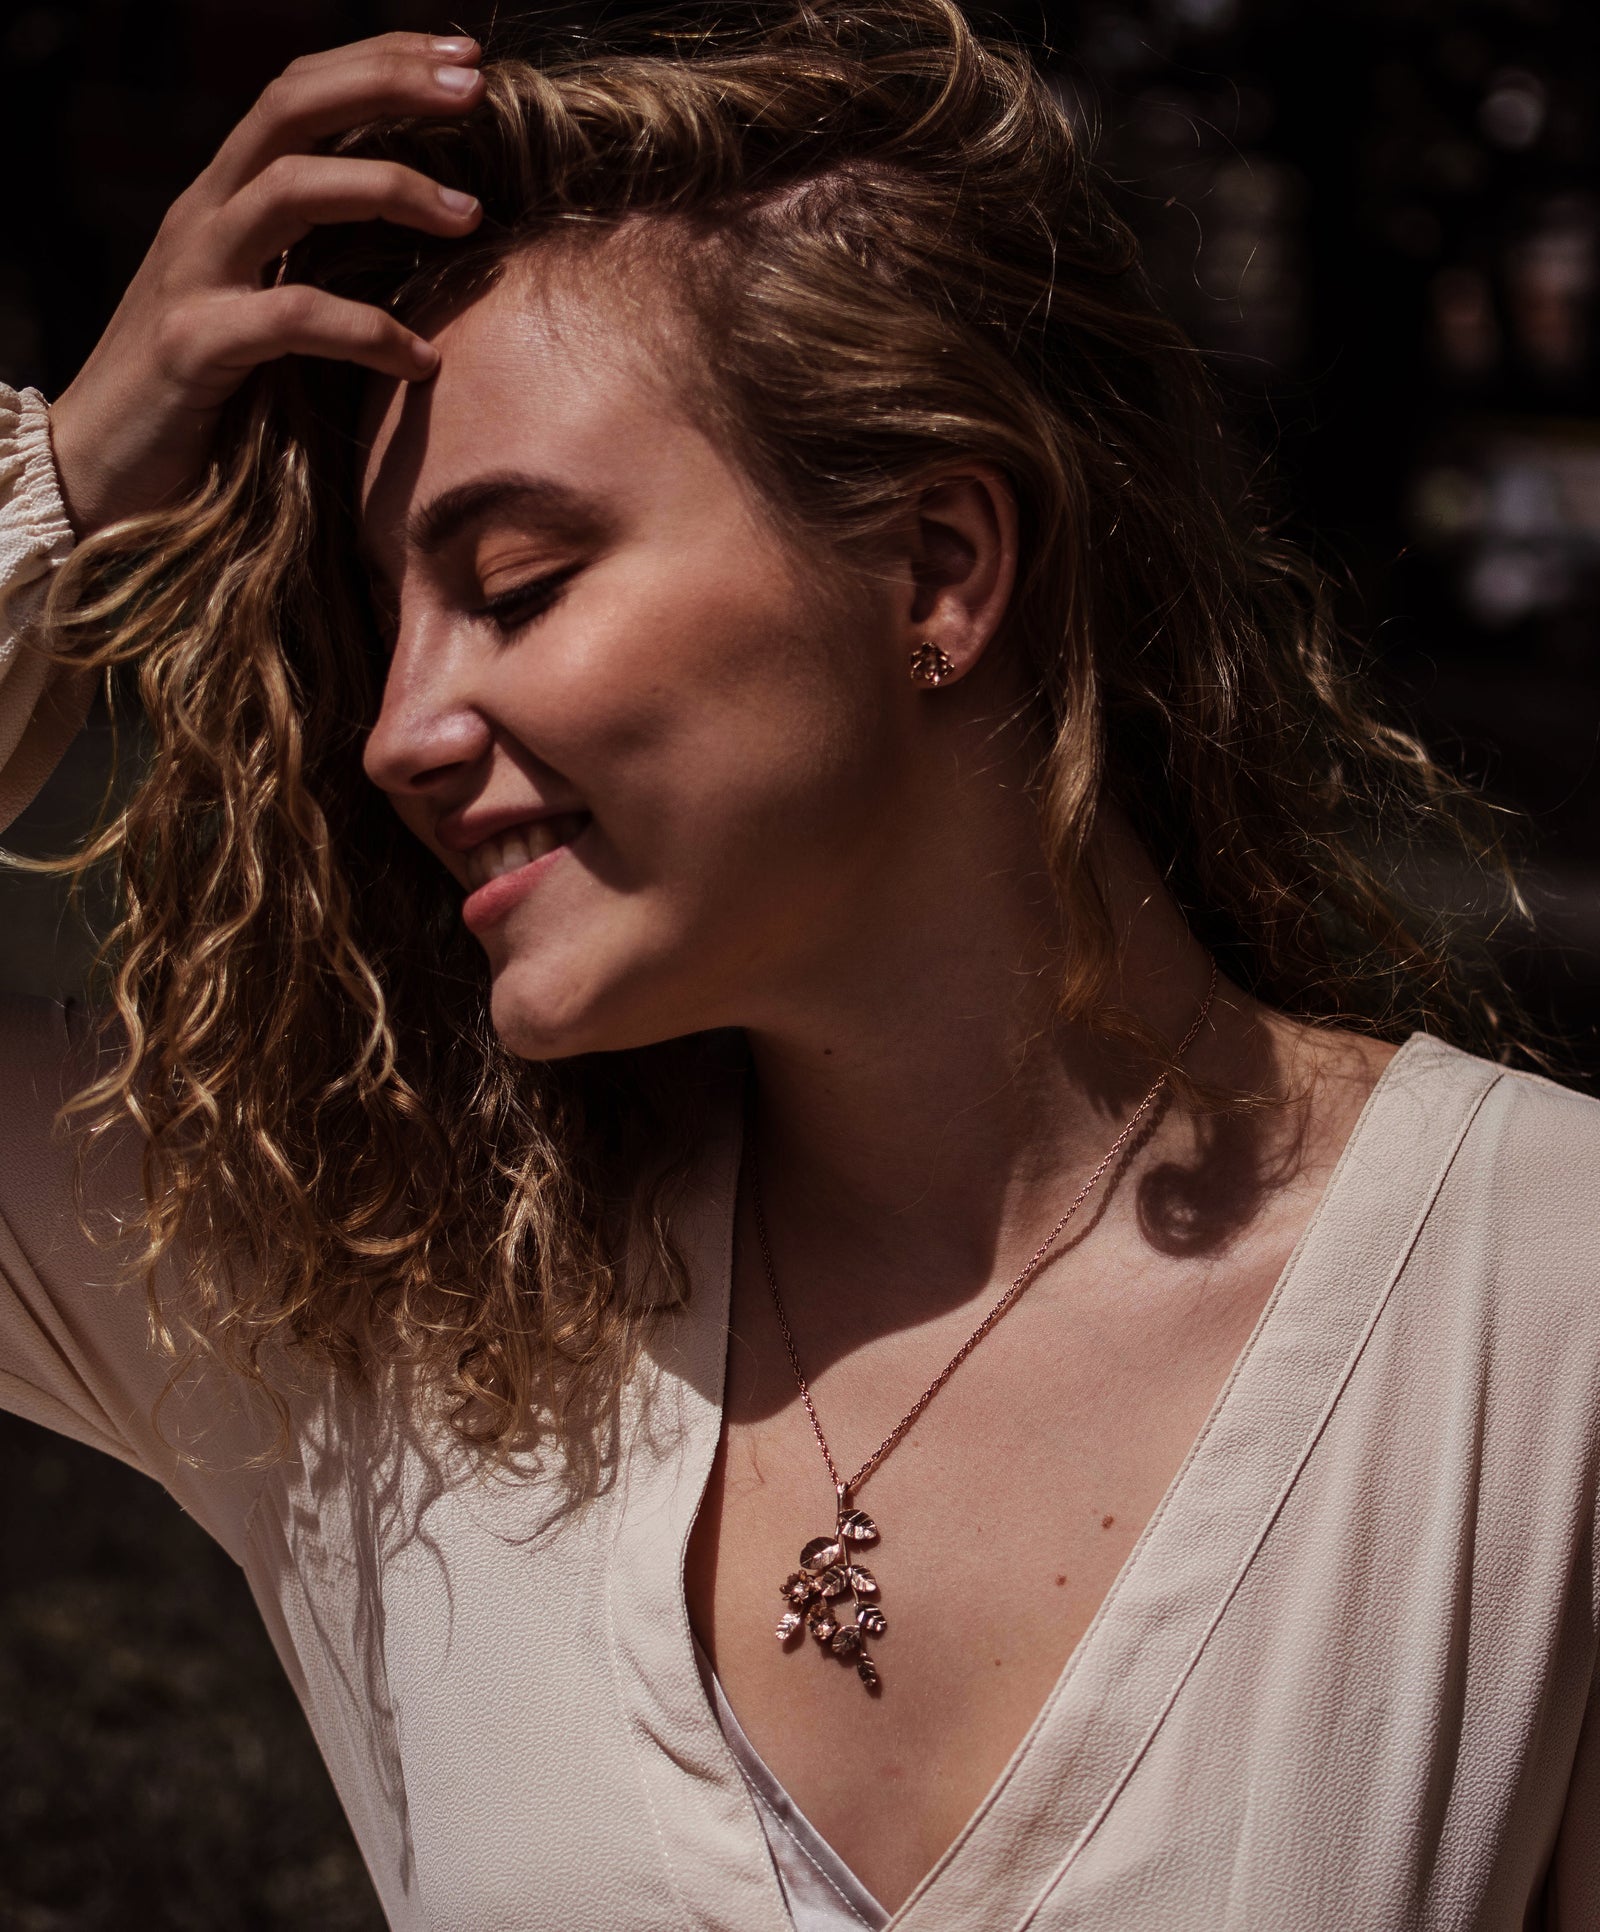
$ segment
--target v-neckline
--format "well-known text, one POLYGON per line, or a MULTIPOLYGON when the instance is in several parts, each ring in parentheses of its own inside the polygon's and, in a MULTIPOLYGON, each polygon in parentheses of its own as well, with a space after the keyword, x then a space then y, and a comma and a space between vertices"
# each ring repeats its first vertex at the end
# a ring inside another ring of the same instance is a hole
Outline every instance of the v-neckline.
MULTIPOLYGON (((961 1925, 1025 1926, 1108 1814, 1218 1625, 1325 1423, 1401 1268, 1462 1136, 1499 1070, 1423 1033, 1412 1033, 1381 1073, 1299 1238, 1185 1458, 1031 1724, 969 1820, 890 1920, 885 1932, 946 1932, 961 1925), (1445 1069, 1457 1070, 1457 1092, 1439 1104, 1445 1069), (1405 1133, 1376 1132, 1410 1108, 1405 1133), (1359 1214, 1339 1213, 1353 1189, 1362 1189, 1359 1214)), ((790 1927, 757 1815, 699 1676, 683 1581, 688 1539, 710 1476, 723 1421, 740 1133, 735 1118, 683 1251, 698 1262, 690 1304, 656 1357, 679 1393, 681 1438, 654 1466, 671 1479, 656 1507, 669 1511, 677 1562, 671 1579, 640 1573, 625 1507, 613 1556, 612 1587, 628 1614, 613 1617, 613 1657, 628 1668, 619 1689, 638 1717, 641 1765, 659 1834, 692 1793, 673 1773, 692 1759, 695 1789, 717 1791, 721 1837, 703 1836, 698 1855, 733 1854, 731 1805, 743 1799, 742 1843, 759 1859, 767 1884, 751 1884, 742 1929, 790 1927), (670 1683, 618 1636, 638 1616, 675 1623, 670 1683), (660 1756, 663 1726, 674 1732, 673 1752, 660 1756)), ((680 1835, 695 1835, 680 1814, 680 1835)))

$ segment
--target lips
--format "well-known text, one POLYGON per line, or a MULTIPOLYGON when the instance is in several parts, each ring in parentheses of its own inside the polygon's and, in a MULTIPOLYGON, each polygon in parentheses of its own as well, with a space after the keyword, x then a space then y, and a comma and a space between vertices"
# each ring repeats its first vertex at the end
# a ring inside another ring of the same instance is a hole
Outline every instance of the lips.
POLYGON ((469 885, 475 890, 526 866, 573 841, 588 822, 588 813, 575 812, 551 816, 512 827, 477 843, 465 856, 469 885))
POLYGON ((567 849, 592 825, 592 816, 584 811, 548 816, 508 827, 479 840, 463 853, 471 886, 462 906, 462 919, 469 930, 482 938, 553 871, 563 869, 568 862, 567 849))

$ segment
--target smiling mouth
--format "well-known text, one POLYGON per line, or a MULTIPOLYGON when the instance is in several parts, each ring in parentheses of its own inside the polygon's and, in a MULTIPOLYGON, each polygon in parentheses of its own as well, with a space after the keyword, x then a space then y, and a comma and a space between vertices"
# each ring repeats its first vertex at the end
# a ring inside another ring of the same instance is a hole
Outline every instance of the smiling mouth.
POLYGON ((578 812, 557 815, 524 824, 483 840, 466 855, 466 867, 470 886, 476 891, 499 877, 517 870, 574 841, 590 822, 590 813, 578 812))

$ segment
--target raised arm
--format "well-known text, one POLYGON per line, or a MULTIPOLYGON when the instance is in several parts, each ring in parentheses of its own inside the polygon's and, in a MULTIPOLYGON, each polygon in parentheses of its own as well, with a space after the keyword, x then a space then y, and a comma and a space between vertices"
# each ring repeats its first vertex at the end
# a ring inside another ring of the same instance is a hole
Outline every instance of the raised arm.
MULTIPOLYGON (((178 502, 202 476, 221 407, 257 363, 294 353, 346 360, 400 381, 428 377, 438 362, 433 347, 382 310, 304 286, 276 284, 272 264, 317 224, 383 219, 445 237, 466 236, 481 218, 478 204, 403 166, 318 152, 338 132, 380 114, 449 115, 471 108, 484 89, 472 40, 397 33, 296 61, 267 91, 171 211, 104 335, 75 381, 51 407, 37 392, 0 389, 0 822, 9 821, 37 790, 84 718, 90 681, 32 647, 52 571, 103 527, 178 502)), ((244 1464, 265 1443, 246 1392, 200 1375, 155 1413, 170 1367, 152 1340, 139 1287, 117 1287, 119 1254, 93 1243, 80 1227, 73 1152, 53 1130, 60 1105, 86 1077, 93 1041, 58 1004, 0 1001, 0 1405, 88 1442, 158 1476, 227 1546, 235 1542, 251 1483, 244 1464), (202 1480, 184 1454, 204 1459, 210 1473, 202 1480)), ((88 1201, 97 1218, 111 1216, 140 1186, 139 1145, 131 1129, 92 1161, 88 1201)))
POLYGON ((41 785, 82 721, 91 692, 86 679, 59 670, 22 642, 39 609, 50 572, 81 538, 110 523, 180 499, 202 474, 221 407, 255 365, 293 352, 348 361, 400 380, 426 378, 438 363, 434 347, 382 310, 301 285, 274 286, 270 265, 317 224, 383 219, 449 238, 470 233, 482 215, 476 202, 398 164, 313 152, 326 139, 377 114, 449 115, 470 107, 483 91, 475 41, 397 33, 299 59, 272 83, 196 182, 174 204, 110 323, 76 379, 51 408, 37 392, 0 388, 0 824, 8 823, 41 785))

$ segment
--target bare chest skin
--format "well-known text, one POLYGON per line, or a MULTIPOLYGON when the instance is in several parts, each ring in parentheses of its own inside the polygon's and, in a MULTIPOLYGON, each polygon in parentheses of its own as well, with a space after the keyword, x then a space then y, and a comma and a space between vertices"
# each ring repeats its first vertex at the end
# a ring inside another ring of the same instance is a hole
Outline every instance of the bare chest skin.
MULTIPOLYGON (((1216 1245, 1152 1246, 1132 1213, 1111 1213, 1038 1282, 982 1343, 856 1499, 878 1522, 882 1540, 868 1553, 890 1629, 873 1650, 883 1677, 878 1696, 807 1637, 780 1648, 773 1629, 785 1606, 778 1593, 804 1542, 833 1528, 833 1490, 783 1351, 744 1207, 736 1250, 723 1436, 690 1546, 686 1580, 691 1620, 752 1743, 818 1829, 887 1909, 896 1911, 955 1839, 1027 1733, 1191 1447, 1276 1283, 1387 1053, 1373 1048, 1360 1081, 1343 1087, 1311 1136, 1298 1174, 1265 1195, 1250 1223, 1216 1245)), ((967 1305, 874 1337, 817 1372, 812 1391, 837 1462, 851 1474, 975 1326, 997 1286, 967 1305)))

